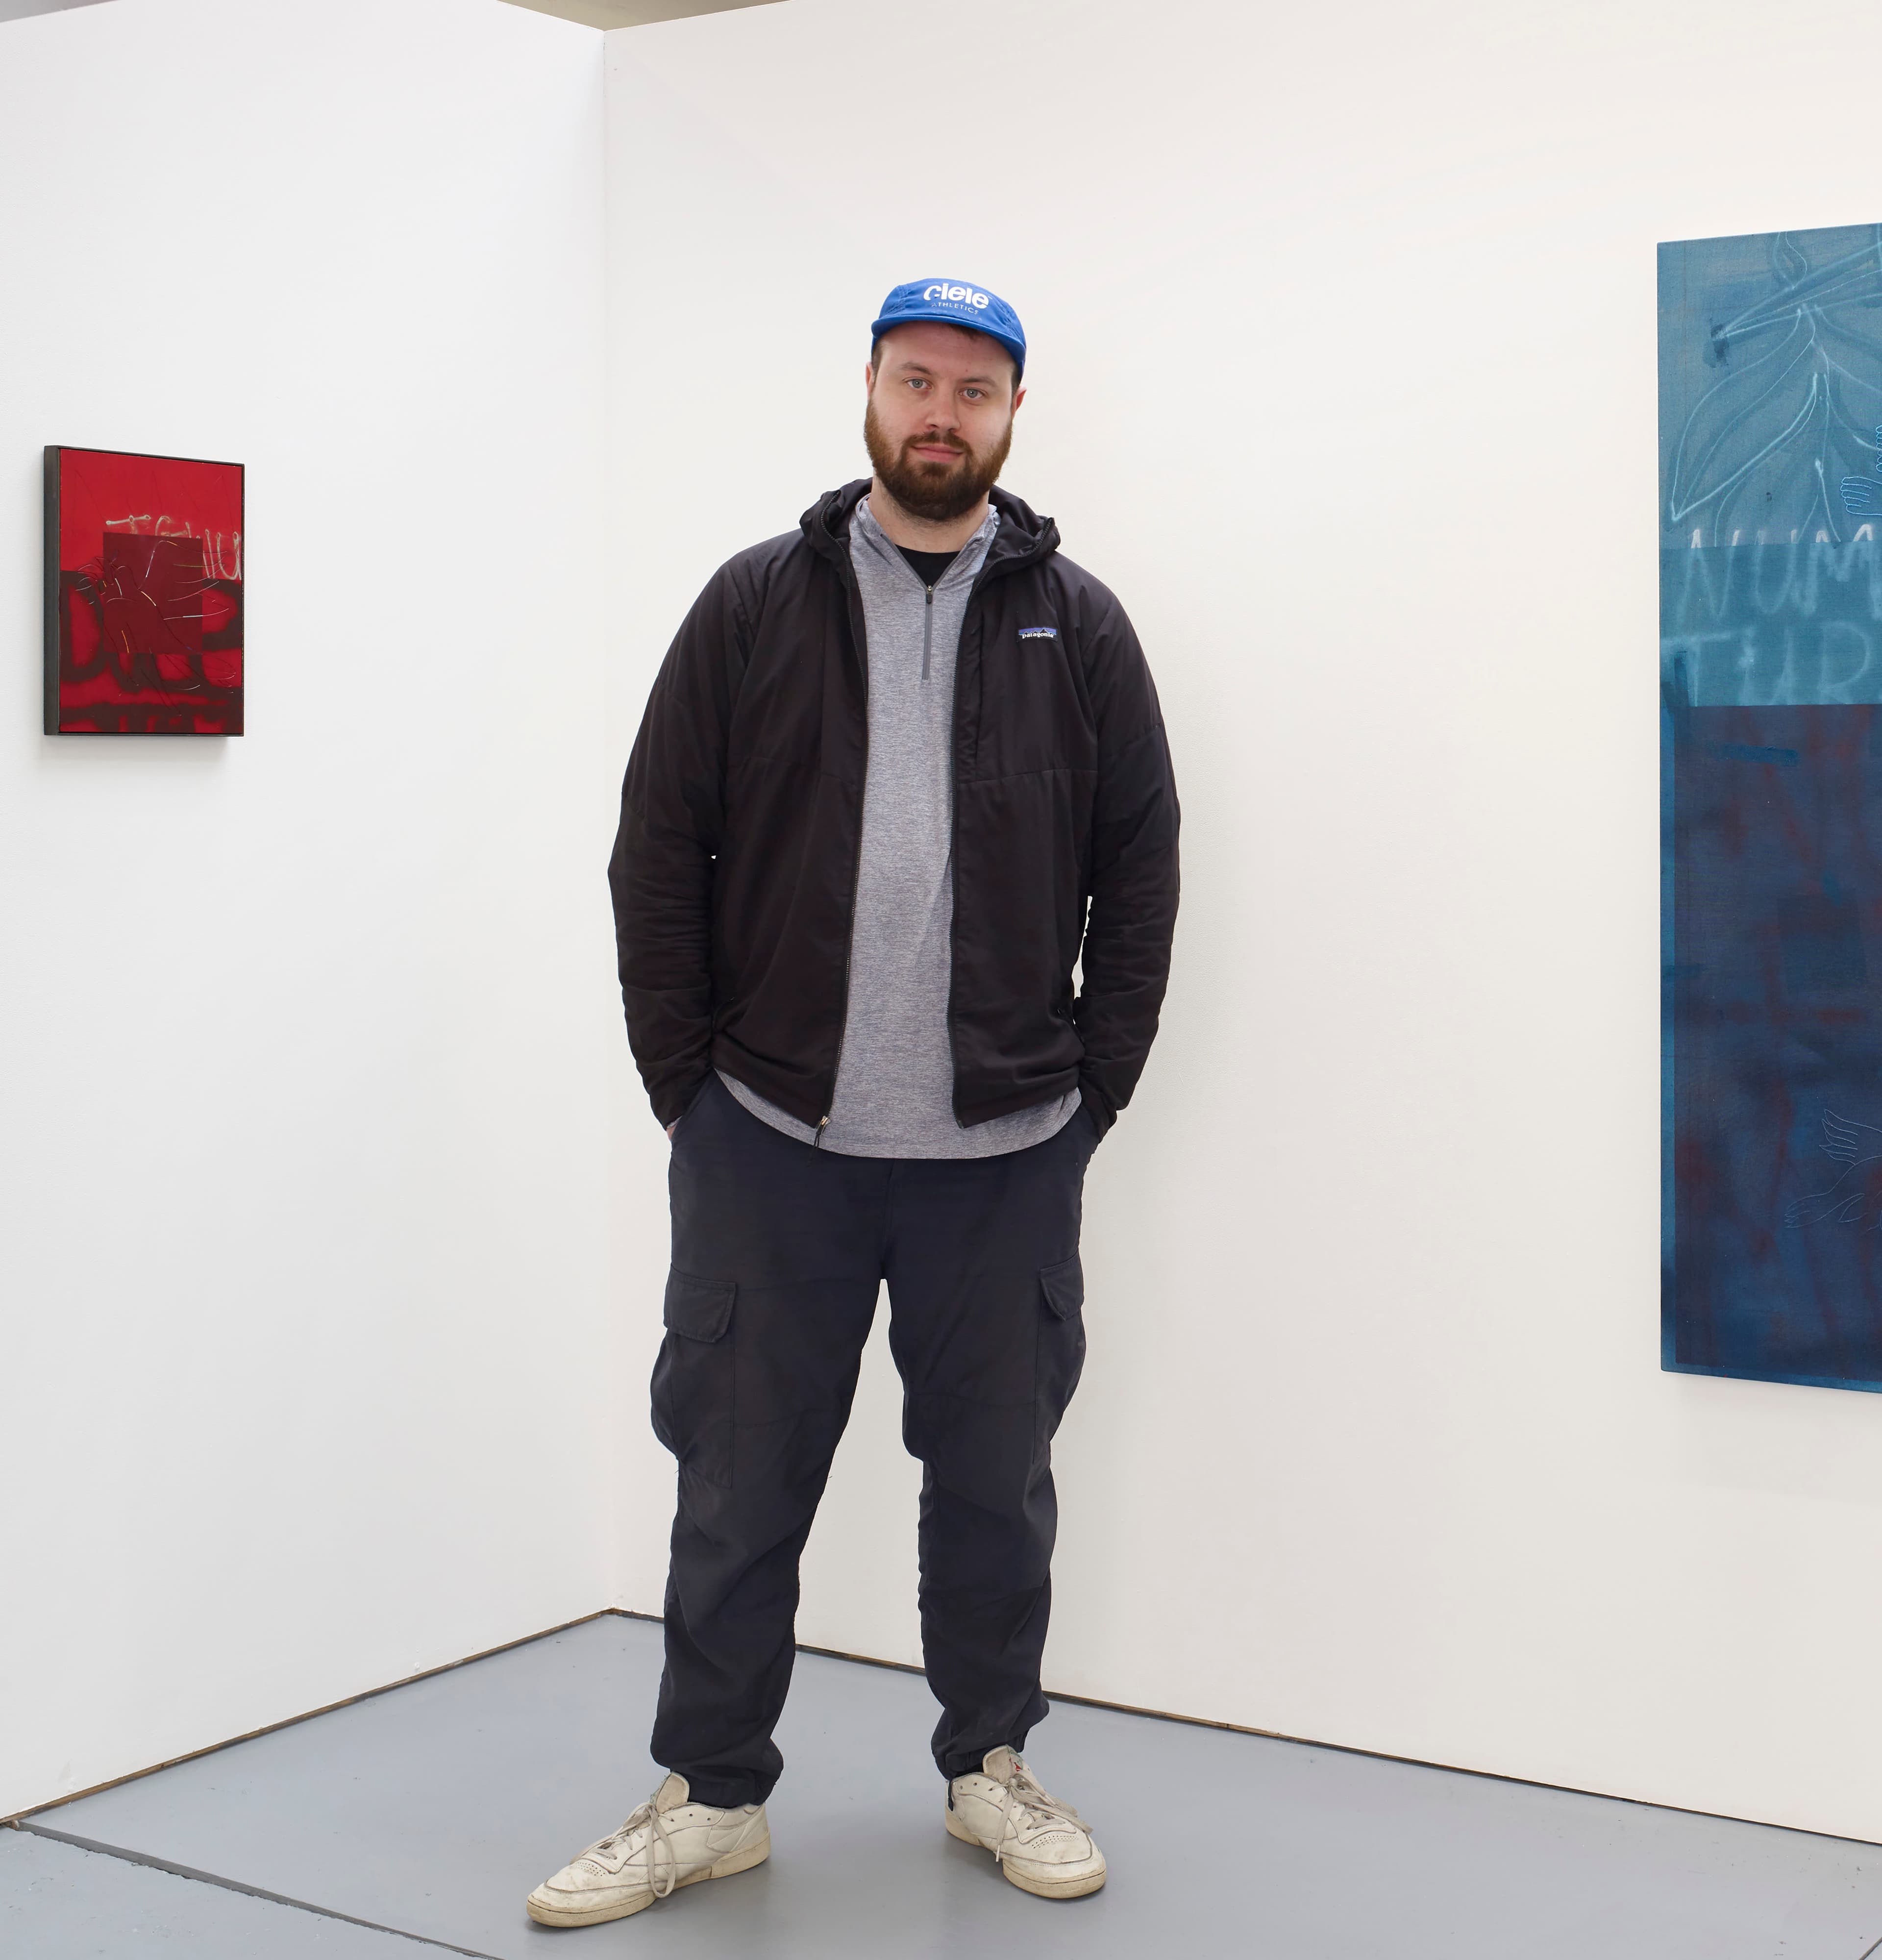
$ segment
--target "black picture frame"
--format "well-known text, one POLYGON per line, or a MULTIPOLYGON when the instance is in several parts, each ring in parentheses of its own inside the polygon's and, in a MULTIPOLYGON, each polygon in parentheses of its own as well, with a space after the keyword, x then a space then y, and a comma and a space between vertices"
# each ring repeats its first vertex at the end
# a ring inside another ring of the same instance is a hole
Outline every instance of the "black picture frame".
POLYGON ((237 479, 237 536, 246 543, 246 466, 208 458, 97 448, 87 444, 48 444, 43 455, 43 728, 46 735, 56 737, 123 734, 238 737, 246 732, 246 667, 245 579, 242 576, 214 581, 234 607, 230 625, 202 640, 204 651, 238 651, 241 656, 241 677, 230 687, 219 690, 227 725, 212 729, 183 725, 181 712, 169 716, 167 725, 149 725, 157 718, 147 714, 144 727, 107 729, 62 727, 60 679, 73 581, 61 565, 63 459, 73 453, 234 471, 237 479))

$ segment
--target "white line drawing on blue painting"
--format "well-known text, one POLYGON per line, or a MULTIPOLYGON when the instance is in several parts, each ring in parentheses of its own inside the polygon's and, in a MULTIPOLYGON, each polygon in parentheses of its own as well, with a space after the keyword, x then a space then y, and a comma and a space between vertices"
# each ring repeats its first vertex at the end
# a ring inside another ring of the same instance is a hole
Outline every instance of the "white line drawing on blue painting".
POLYGON ((1830 1187, 1792 1202, 1786 1209, 1785 1223, 1791 1228, 1820 1223, 1859 1224, 1871 1208, 1882 1208, 1882 1128, 1855 1122, 1826 1108, 1822 1120, 1823 1153, 1845 1166, 1830 1187))
POLYGON ((1696 519, 1693 542, 1725 542, 1734 529, 1755 530, 1758 542, 1818 535, 1828 542, 1843 542, 1836 503, 1850 517, 1882 515, 1882 230, 1875 226, 1863 245, 1813 269, 1795 234, 1776 234, 1772 244, 1772 292, 1707 329, 1707 364, 1726 371, 1691 410, 1671 462, 1666 506, 1669 524, 1696 519))
MULTIPOLYGON (((1839 488, 1845 508, 1853 515, 1872 517, 1882 514, 1882 484, 1861 476, 1844 476, 1839 488)), ((1882 479, 1882 425, 1878 425, 1874 433, 1878 453, 1875 466, 1876 476, 1882 479)))

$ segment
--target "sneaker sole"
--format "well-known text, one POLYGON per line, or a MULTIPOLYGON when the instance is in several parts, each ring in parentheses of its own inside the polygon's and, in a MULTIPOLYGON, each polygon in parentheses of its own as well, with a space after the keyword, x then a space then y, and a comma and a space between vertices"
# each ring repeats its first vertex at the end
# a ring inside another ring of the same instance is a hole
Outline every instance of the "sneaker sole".
MULTIPOLYGON (((532 1897, 526 1902, 529 1917, 538 1923, 557 1927, 578 1927, 630 1917, 657 1902, 650 1891, 622 1904, 598 1909, 579 1910, 539 1905, 532 1897)), ((677 1881, 672 1892, 707 1880, 733 1876, 757 1866, 768 1860, 771 1850, 768 1836, 763 1841, 723 1858, 714 1865, 677 1881)))
MULTIPOLYGON (((1000 1871, 1009 1883, 1035 1896, 1053 1900, 1086 1896, 1102 1888, 1106 1882, 1108 1868, 1102 1866, 1095 1873, 1062 1881, 1042 1881, 1021 1874, 1004 1860, 997 1860, 1000 1871)), ((956 1814, 950 1809, 943 1814, 949 1835, 983 1850, 991 1850, 958 1821, 956 1814)))

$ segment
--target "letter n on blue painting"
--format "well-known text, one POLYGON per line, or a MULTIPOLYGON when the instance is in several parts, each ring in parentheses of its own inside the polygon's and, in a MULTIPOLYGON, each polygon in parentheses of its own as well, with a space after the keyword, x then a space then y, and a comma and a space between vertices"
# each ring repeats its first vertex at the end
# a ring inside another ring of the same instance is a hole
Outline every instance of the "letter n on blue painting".
POLYGON ((1663 1361, 1668 1369, 1815 1385, 1882 1390, 1882 228, 1863 226, 1663 244, 1659 257, 1664 1006, 1663 1361))

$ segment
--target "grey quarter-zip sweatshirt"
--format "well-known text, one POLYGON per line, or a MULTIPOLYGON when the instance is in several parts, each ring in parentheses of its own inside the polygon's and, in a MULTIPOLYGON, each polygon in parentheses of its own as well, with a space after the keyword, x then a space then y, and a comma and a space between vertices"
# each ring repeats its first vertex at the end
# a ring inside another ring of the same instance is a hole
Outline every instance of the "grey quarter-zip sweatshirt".
POLYGON ((729 1076, 725 1086, 751 1113, 787 1135, 841 1154, 876 1157, 977 1159, 1027 1148, 1056 1134, 1079 1106, 1076 1088, 1044 1104, 964 1128, 952 1113, 953 1064, 947 1020, 952 966, 952 730, 957 647, 968 597, 1000 522, 993 511, 935 585, 928 587, 879 527, 865 498, 853 514, 849 540, 866 636, 868 753, 845 1023, 831 1112, 821 1131, 797 1120, 729 1076))

